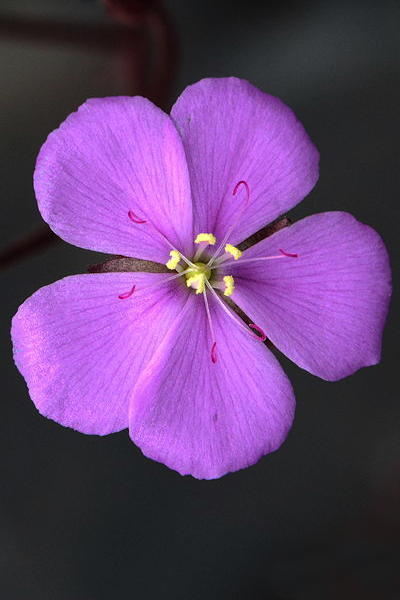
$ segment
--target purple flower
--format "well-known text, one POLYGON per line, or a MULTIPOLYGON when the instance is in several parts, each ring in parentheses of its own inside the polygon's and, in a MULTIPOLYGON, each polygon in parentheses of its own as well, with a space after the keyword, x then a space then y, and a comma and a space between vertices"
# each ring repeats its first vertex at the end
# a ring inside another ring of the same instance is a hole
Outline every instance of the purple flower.
POLYGON ((63 239, 83 248, 160 263, 166 272, 104 272, 67 277, 37 291, 19 308, 12 325, 15 362, 26 380, 35 405, 44 416, 85 433, 104 435, 129 427, 130 436, 144 454, 184 474, 210 479, 253 464, 262 456, 277 449, 285 439, 293 419, 295 402, 291 385, 271 351, 262 342, 266 338, 298 365, 325 380, 336 380, 379 361, 382 333, 390 295, 390 270, 385 246, 377 233, 345 212, 319 213, 284 228, 241 252, 238 244, 296 205, 314 186, 318 177, 318 152, 291 110, 277 99, 236 78, 203 80, 185 89, 168 116, 143 97, 90 99, 50 135, 39 153, 34 180, 40 212, 47 223, 63 239), (234 306, 238 307, 249 317, 242 320, 234 306))

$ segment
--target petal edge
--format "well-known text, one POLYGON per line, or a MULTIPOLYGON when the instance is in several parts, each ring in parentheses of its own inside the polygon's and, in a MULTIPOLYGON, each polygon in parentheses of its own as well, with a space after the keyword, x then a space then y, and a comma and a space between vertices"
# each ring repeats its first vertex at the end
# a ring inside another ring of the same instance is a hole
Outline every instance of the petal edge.
POLYGON ((384 244, 378 233, 346 212, 328 212, 310 216, 276 233, 245 251, 243 259, 276 254, 279 248, 284 248, 287 252, 298 253, 299 257, 276 260, 232 266, 236 286, 233 299, 247 315, 262 326, 270 340, 287 356, 301 367, 324 379, 334 381, 349 375, 362 367, 376 364, 380 359, 383 327, 387 316, 391 290, 389 258, 384 244))

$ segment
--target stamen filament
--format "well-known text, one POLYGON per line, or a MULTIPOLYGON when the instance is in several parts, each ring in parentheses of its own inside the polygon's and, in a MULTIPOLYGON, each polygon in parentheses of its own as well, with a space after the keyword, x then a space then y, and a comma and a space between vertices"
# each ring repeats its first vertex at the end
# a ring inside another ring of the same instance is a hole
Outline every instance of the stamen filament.
POLYGON ((204 250, 208 245, 208 243, 201 243, 199 247, 198 247, 194 256, 193 259, 194 262, 198 262, 204 250))
POLYGON ((141 288, 139 287, 137 290, 137 286, 138 285, 134 284, 129 292, 124 292, 117 297, 120 299, 125 299, 131 297, 135 292, 135 297, 139 293, 148 291, 153 288, 157 287, 180 277, 183 276, 191 270, 189 269, 181 272, 174 275, 170 275, 170 276, 166 278, 162 278, 162 280, 154 284, 141 288))
POLYGON ((280 253, 284 256, 288 257, 297 258, 298 256, 298 254, 296 253, 289 253, 285 251, 282 249, 278 249, 280 253))
MULTIPOLYGON (((181 253, 181 259, 191 268, 195 268, 195 264, 188 259, 181 253)), ((173 246, 172 248, 175 250, 175 249, 173 246)))
MULTIPOLYGON (((289 253, 285 252, 280 249, 278 250, 282 253, 279 255, 275 255, 263 257, 259 257, 244 259, 240 259, 240 265, 247 263, 259 261, 263 261, 276 259, 289 258, 287 257, 294 258, 298 258, 299 254, 289 253)), ((236 262, 233 260, 221 260, 225 255, 219 258, 216 265, 210 267, 212 270, 222 265, 226 266, 232 265, 236 262)))
POLYGON ((192 262, 197 262, 208 245, 215 245, 216 241, 215 236, 211 233, 200 233, 195 237, 194 243, 199 245, 198 249, 197 249, 194 257, 192 262))
POLYGON ((147 223, 147 220, 143 219, 142 219, 135 214, 132 210, 128 210, 128 215, 132 222, 133 222, 136 224, 143 224, 147 223))
MULTIPOLYGON (((206 284, 209 290, 210 290, 214 297, 219 303, 228 316, 244 331, 249 334, 255 339, 260 341, 264 341, 264 339, 258 335, 254 334, 251 330, 250 332, 249 329, 231 310, 228 306, 219 296, 215 291, 207 279, 206 284)), ((266 337, 262 329, 258 326, 254 324, 251 324, 253 329, 257 330, 261 333, 266 337)))
MULTIPOLYGON (((169 241, 166 237, 150 220, 142 219, 135 214, 131 209, 128 213, 128 218, 136 224, 146 224, 152 228, 166 243, 170 248, 176 252, 179 252, 169 241)), ((181 253, 179 253, 183 261, 191 267, 193 268, 195 265, 181 253)))
POLYGON ((238 190, 241 185, 245 186, 247 195, 247 202, 249 201, 250 195, 250 190, 249 186, 247 182, 243 180, 240 180, 235 186, 234 191, 233 189, 232 195, 236 195, 236 194, 238 190))
POLYGON ((214 364, 217 362, 217 355, 216 346, 216 342, 213 342, 211 349, 211 359, 214 364))
POLYGON ((217 356, 215 336, 214 330, 212 322, 211 315, 208 302, 206 289, 205 291, 204 289, 203 294, 203 295, 205 306, 208 321, 210 329, 212 341, 211 352, 211 361, 215 364, 217 361, 217 356))
MULTIPOLYGON (((286 258, 282 255, 274 255, 276 256, 263 257, 259 257, 240 260, 240 265, 247 263, 258 261, 264 261, 268 260, 286 258)), ((233 260, 228 261, 223 263, 224 267, 227 266, 234 264, 235 264, 233 260)), ((220 262, 219 264, 211 267, 211 269, 215 269, 222 264, 220 262)))
POLYGON ((242 184, 245 187, 247 196, 245 201, 242 207, 239 211, 231 226, 228 230, 221 243, 212 257, 208 263, 207 266, 211 268, 211 266, 214 262, 218 256, 220 252, 225 245, 240 219, 244 211, 247 207, 250 200, 250 190, 249 186, 247 182, 242 180, 236 184, 232 194, 234 197, 242 184))
POLYGON ((213 269, 229 260, 232 261, 228 264, 233 264, 232 258, 232 254, 227 252, 226 252, 217 258, 215 260, 213 264, 214 266, 209 267, 212 269, 213 269))
POLYGON ((118 298, 122 300, 122 299, 126 299, 132 296, 135 291, 136 285, 133 285, 131 289, 127 292, 125 292, 119 295, 118 298))
POLYGON ((250 322, 249 327, 253 329, 261 335, 258 336, 254 336, 258 339, 263 342, 267 339, 267 337, 261 327, 253 323, 251 323, 250 322))

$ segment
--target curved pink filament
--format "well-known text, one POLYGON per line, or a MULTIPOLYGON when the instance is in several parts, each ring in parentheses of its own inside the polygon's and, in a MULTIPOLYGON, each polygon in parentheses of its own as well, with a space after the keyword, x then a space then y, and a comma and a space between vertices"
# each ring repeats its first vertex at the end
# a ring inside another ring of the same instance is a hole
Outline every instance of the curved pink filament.
MULTIPOLYGON (((175 246, 172 245, 169 241, 151 222, 145 219, 142 219, 135 214, 132 210, 128 210, 128 217, 136 224, 143 224, 147 223, 149 227, 153 229, 167 244, 169 246, 174 250, 176 250, 175 246)), ((193 268, 195 265, 189 260, 180 252, 182 260, 191 267, 193 268)))
POLYGON ((216 342, 213 342, 211 349, 211 359, 214 364, 217 362, 217 357, 216 342))
POLYGON ((233 192, 231 193, 235 196, 240 186, 242 185, 245 187, 247 196, 246 201, 246 206, 250 199, 250 189, 248 183, 244 180, 240 180, 235 186, 233 192))
POLYGON ((281 254, 287 257, 297 258, 298 256, 298 254, 294 253, 289 253, 285 251, 282 249, 278 249, 281 254))
POLYGON ((129 210, 128 213, 130 220, 136 224, 143 224, 147 223, 147 220, 143 219, 142 219, 135 214, 132 210, 129 210))
POLYGON ((257 325, 253 323, 250 323, 249 326, 250 328, 255 330, 256 332, 260 334, 260 335, 255 334, 253 337, 263 342, 267 339, 267 337, 262 329, 257 325))
POLYGON ((136 287, 136 285, 133 285, 130 291, 123 293, 118 296, 119 299, 126 299, 132 296, 135 291, 136 287))
POLYGON ((232 232, 235 228, 241 217, 248 205, 250 200, 250 189, 248 184, 245 180, 240 180, 235 186, 232 194, 235 195, 242 184, 246 190, 246 199, 243 205, 239 210, 234 219, 231 225, 225 235, 222 241, 211 258, 207 264, 209 268, 217 258, 220 252, 225 245, 232 232))

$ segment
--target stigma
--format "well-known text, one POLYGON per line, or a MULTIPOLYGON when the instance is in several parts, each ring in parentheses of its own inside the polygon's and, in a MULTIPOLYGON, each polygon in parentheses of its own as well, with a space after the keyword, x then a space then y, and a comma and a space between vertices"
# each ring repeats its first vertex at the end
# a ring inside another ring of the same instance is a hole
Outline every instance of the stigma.
POLYGON ((185 274, 186 283, 187 287, 190 287, 194 289, 196 294, 199 294, 205 292, 206 284, 209 280, 211 275, 211 269, 209 269, 205 263, 199 262, 195 262, 193 268, 189 268, 185 274))

